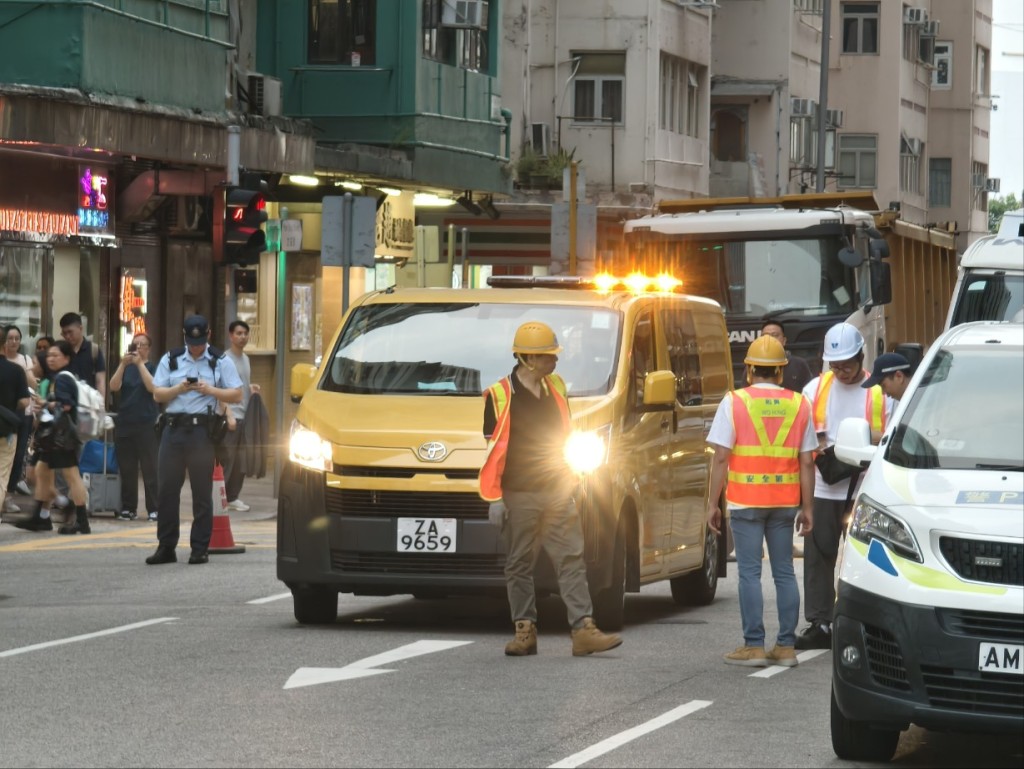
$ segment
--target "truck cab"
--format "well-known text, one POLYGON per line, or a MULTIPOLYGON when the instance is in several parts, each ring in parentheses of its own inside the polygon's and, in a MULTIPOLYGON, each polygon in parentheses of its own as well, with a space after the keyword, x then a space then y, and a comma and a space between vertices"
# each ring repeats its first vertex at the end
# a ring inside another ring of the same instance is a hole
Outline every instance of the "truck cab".
POLYGON ((956 285, 946 320, 946 328, 971 321, 990 320, 1012 320, 1024 308, 1024 235, 1021 230, 1021 210, 1006 212, 999 233, 982 237, 971 244, 961 258, 956 285))

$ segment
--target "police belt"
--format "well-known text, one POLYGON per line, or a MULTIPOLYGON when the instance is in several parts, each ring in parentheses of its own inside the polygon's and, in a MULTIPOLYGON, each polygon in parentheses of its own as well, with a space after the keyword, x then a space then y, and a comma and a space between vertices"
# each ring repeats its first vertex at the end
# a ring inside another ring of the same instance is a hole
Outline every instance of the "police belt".
POLYGON ((210 416, 206 414, 168 413, 165 414, 167 425, 171 427, 181 427, 206 426, 210 420, 210 416))

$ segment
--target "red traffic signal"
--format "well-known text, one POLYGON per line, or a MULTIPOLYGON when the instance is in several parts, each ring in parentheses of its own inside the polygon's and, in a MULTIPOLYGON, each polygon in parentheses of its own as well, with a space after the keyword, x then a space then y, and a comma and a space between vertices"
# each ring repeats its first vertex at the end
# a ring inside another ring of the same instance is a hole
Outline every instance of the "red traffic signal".
POLYGON ((266 237, 260 226, 267 221, 266 196, 261 192, 228 186, 226 192, 223 231, 223 253, 225 262, 245 265, 258 261, 260 253, 266 250, 266 237))

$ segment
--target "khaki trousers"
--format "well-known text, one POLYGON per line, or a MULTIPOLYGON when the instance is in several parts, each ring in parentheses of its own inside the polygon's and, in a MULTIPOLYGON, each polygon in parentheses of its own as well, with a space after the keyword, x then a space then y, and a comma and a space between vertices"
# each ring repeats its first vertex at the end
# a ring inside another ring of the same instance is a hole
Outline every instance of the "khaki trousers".
POLYGON ((18 442, 18 433, 14 433, 5 437, 0 437, 0 477, 3 481, 0 485, 0 507, 2 507, 7 491, 7 479, 9 478, 16 454, 18 442))

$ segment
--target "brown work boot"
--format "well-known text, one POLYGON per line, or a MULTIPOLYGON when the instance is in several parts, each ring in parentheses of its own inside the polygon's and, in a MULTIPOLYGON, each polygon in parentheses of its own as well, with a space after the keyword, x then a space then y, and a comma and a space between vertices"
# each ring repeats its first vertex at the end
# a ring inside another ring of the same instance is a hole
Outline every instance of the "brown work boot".
POLYGON ((506 656, 525 656, 537 654, 537 636, 535 623, 530 620, 523 619, 515 621, 515 635, 514 639, 507 643, 505 649, 506 656))
POLYGON ((593 653, 602 652, 618 647, 623 642, 618 634, 605 634, 598 629, 591 617, 585 617, 580 628, 572 630, 572 656, 586 656, 593 653))

